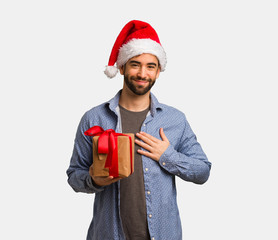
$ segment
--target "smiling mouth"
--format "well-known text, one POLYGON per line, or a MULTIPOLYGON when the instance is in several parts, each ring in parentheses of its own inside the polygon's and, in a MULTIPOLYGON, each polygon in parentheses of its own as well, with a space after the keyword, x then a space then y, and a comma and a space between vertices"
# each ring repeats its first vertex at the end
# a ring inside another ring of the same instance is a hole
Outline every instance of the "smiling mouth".
POLYGON ((148 83, 149 81, 148 80, 136 79, 133 80, 137 82, 148 83))
POLYGON ((143 82, 147 83, 149 81, 143 80, 134 80, 137 82, 143 82))
POLYGON ((136 82, 138 86, 144 86, 148 84, 149 82, 145 80, 135 80, 135 82, 136 82))

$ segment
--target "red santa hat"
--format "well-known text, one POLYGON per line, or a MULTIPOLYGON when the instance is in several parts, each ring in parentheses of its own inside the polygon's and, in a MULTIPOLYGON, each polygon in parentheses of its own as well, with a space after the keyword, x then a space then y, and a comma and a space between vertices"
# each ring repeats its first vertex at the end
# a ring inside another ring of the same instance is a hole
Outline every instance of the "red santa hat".
POLYGON ((130 59, 141 54, 146 53, 152 54, 157 57, 162 71, 164 71, 167 63, 166 54, 161 44, 157 34, 150 24, 137 20, 133 20, 128 22, 121 31, 116 40, 112 49, 108 64, 104 72, 108 76, 106 77, 112 78, 116 76, 118 69, 122 66, 130 59))

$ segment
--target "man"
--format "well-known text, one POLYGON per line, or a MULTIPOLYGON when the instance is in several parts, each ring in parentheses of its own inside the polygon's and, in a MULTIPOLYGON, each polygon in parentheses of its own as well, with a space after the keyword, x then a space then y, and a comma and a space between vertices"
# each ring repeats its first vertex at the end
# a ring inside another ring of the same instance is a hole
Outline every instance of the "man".
POLYGON ((209 176, 211 165, 198 142, 183 113, 174 108, 160 103, 150 91, 161 71, 165 71, 166 61, 166 55, 155 30, 147 23, 135 20, 126 24, 119 35, 113 47, 105 74, 111 78, 117 74, 118 68, 124 79, 123 87, 112 100, 93 108, 85 113, 80 122, 76 136, 74 148, 69 169, 67 171, 69 183, 76 192, 95 193, 93 219, 88 231, 87 240, 144 240, 148 239, 155 240, 165 239, 170 240, 182 240, 181 225, 176 198, 175 175, 186 181, 201 184, 205 183, 209 176), (113 129, 117 132, 136 133, 136 142, 134 165, 134 173, 127 178, 99 177, 90 177, 89 168, 92 163, 92 139, 84 135, 85 131, 95 125, 100 126, 104 129, 113 129))

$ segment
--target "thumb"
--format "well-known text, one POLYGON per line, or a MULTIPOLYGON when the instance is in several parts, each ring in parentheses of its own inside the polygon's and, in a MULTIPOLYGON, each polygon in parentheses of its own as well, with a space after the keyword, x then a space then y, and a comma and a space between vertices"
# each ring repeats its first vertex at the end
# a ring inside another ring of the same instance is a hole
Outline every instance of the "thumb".
POLYGON ((160 134, 161 138, 163 141, 167 141, 168 143, 168 140, 163 130, 163 128, 160 128, 160 134))

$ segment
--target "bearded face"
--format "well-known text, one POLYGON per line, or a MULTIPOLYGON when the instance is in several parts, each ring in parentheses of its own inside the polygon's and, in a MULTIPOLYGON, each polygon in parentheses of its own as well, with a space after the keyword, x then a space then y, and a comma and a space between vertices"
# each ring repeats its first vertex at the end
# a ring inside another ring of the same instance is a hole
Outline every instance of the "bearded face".
POLYGON ((141 54, 141 55, 131 58, 120 70, 121 74, 124 75, 124 87, 126 87, 135 94, 138 95, 143 95, 149 92, 155 83, 157 78, 158 78, 160 71, 160 69, 159 64, 157 59, 154 55, 150 54, 141 54))
POLYGON ((125 74, 124 77, 124 81, 127 86, 134 94, 139 95, 143 95, 150 91, 156 81, 156 79, 147 78, 143 78, 134 76, 130 76, 129 74, 125 74))

